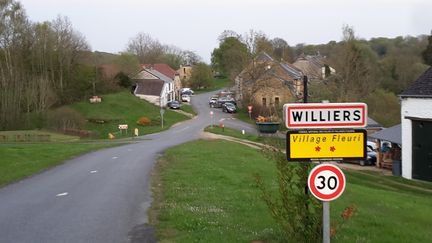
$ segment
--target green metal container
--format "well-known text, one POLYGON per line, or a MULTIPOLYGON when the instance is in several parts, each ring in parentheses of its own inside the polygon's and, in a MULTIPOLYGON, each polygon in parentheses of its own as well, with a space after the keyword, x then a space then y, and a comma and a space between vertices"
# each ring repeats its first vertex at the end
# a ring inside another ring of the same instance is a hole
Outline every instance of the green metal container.
POLYGON ((260 133, 276 133, 278 131, 280 123, 278 122, 256 122, 256 124, 260 133))

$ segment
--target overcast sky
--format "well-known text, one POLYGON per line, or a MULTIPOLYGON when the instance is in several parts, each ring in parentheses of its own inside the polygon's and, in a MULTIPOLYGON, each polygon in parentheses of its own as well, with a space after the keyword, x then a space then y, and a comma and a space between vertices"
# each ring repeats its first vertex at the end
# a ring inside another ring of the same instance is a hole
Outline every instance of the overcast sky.
POLYGON ((391 37, 411 35, 430 34, 432 27, 432 1, 428 0, 277 0, 156 0, 149 1, 145 0, 17 0, 22 3, 31 21, 42 21, 55 19, 57 15, 67 16, 71 21, 75 29, 84 35, 94 51, 101 51, 115 53, 124 51, 129 40, 140 32, 148 33, 162 43, 178 46, 182 49, 194 51, 208 63, 213 49, 218 46, 217 36, 224 30, 233 30, 240 34, 247 32, 251 29, 262 31, 271 38, 280 37, 286 40, 292 47, 298 43, 321 44, 334 40, 341 40, 342 25, 346 24, 353 26, 358 37, 369 39, 373 37, 391 37))

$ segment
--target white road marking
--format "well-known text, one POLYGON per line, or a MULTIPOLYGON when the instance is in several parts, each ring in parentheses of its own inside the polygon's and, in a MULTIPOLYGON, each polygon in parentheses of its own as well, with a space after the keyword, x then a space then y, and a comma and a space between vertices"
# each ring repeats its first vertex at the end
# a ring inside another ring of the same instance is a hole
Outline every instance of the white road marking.
POLYGON ((134 150, 130 149, 127 149, 128 152, 129 150, 129 152, 134 150))
POLYGON ((118 159, 118 157, 112 157, 112 159, 118 159))
POLYGON ((92 170, 94 171, 90 171, 91 174, 99 172, 96 170, 92 170))
POLYGON ((58 197, 67 196, 68 194, 68 192, 64 192, 64 193, 57 194, 56 197, 58 197))
POLYGON ((190 128, 188 125, 187 127, 185 127, 179 130, 173 132, 175 133, 179 133, 186 130, 190 128))

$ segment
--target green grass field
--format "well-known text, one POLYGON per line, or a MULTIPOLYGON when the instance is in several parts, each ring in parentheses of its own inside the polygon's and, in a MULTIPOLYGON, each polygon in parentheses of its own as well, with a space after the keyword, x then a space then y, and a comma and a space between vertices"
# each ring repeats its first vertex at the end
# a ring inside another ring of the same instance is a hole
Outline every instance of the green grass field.
MULTIPOLYGON (((259 198, 259 190, 255 185, 253 174, 258 172, 270 186, 276 190, 275 185, 276 172, 274 163, 264 158, 261 152, 242 145, 220 140, 191 142, 168 150, 156 167, 156 174, 154 182, 155 198, 151 213, 151 223, 156 225, 160 242, 250 242, 255 239, 267 242, 279 242, 278 228, 265 205, 259 198)), ((353 217, 337 227, 337 233, 332 242, 429 242, 432 237, 432 184, 407 180, 390 176, 385 176, 375 173, 346 171, 347 185, 344 194, 335 201, 331 202, 331 216, 333 225, 341 221, 341 214, 346 207, 351 206, 355 207, 353 217)))
POLYGON ((162 130, 160 122, 156 122, 150 125, 144 126, 140 126, 136 124, 137 120, 141 117, 146 117, 153 120, 160 120, 160 108, 146 101, 139 99, 126 91, 102 96, 102 102, 97 104, 90 104, 87 100, 70 105, 70 107, 83 114, 86 119, 102 119, 110 121, 110 122, 102 124, 87 122, 85 126, 85 130, 95 131, 98 135, 99 138, 108 138, 108 133, 113 133, 117 137, 131 137, 135 128, 139 128, 139 134, 142 135, 158 132, 167 129, 175 123, 188 119, 186 116, 167 109, 164 114, 164 127, 162 130), (118 126, 120 124, 128 124, 128 133, 126 136, 126 131, 120 133, 118 126))
POLYGON ((46 143, 44 144, 0 144, 0 187, 5 185, 32 175, 59 164, 68 159, 83 153, 99 149, 114 146, 111 144, 91 144, 67 143, 51 144, 46 143))

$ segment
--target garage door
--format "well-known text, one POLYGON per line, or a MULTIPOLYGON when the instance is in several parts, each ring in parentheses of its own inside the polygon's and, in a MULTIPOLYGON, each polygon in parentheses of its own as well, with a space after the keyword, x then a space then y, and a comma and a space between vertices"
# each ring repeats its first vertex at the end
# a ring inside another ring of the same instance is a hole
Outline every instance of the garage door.
POLYGON ((413 140, 412 157, 412 178, 416 179, 432 181, 432 122, 428 121, 417 121, 413 120, 412 123, 413 140))

